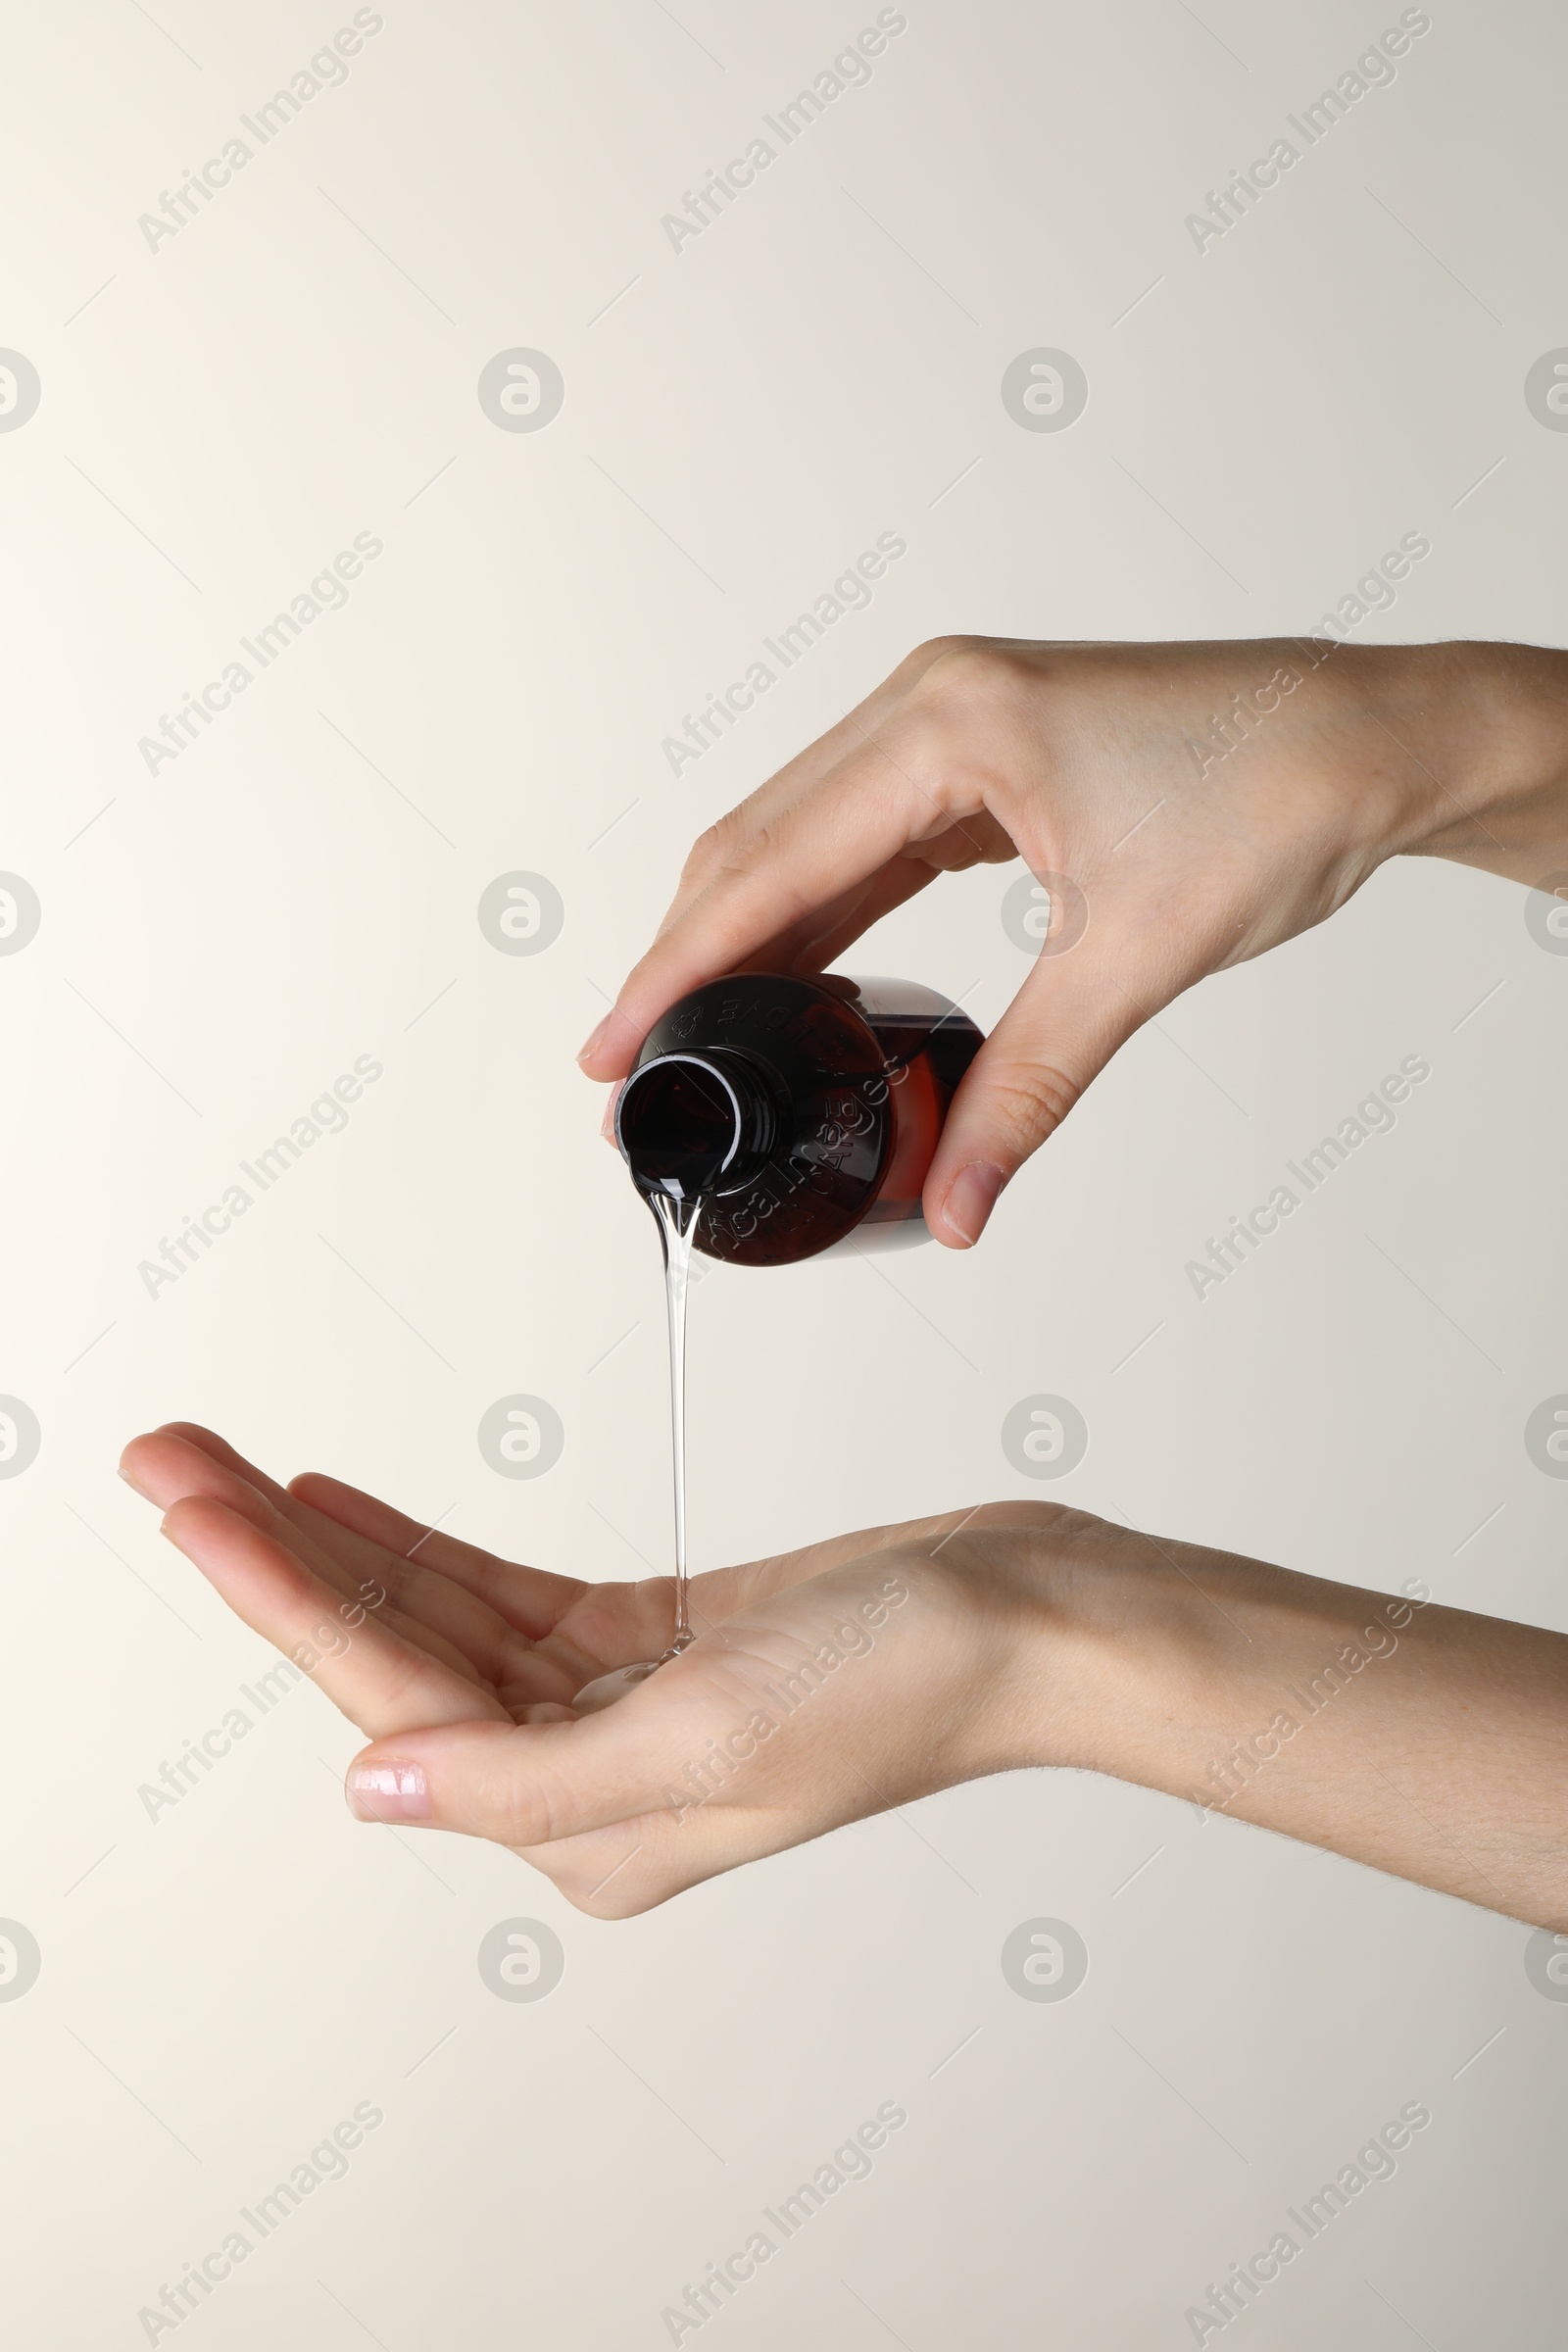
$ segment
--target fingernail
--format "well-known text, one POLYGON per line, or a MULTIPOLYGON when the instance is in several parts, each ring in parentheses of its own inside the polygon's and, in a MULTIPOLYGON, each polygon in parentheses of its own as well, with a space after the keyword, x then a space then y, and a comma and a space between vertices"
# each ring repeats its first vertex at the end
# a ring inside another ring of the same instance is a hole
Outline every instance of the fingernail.
POLYGON ((979 1240, 1006 1179, 1004 1170, 994 1163, 976 1162, 961 1168, 949 1190, 942 1211, 947 1223, 971 1247, 979 1240))
POLYGON ((620 1090, 619 1086, 612 1088, 607 1101, 601 1124, 601 1133, 604 1139, 612 1146, 616 1146, 615 1123, 615 1113, 620 1090))
POLYGON ((360 1820, 389 1822, 428 1818, 432 1811, 422 1769, 410 1763, 358 1768, 349 1775, 347 1793, 351 1810, 360 1820))
POLYGON ((152 1499, 147 1494, 145 1489, 122 1467, 117 1467, 117 1475, 136 1493, 145 1499, 152 1499))
POLYGON ((612 1014, 607 1014, 596 1026, 580 1049, 576 1057, 581 1063, 590 1057, 602 1042, 610 1025, 612 1014))

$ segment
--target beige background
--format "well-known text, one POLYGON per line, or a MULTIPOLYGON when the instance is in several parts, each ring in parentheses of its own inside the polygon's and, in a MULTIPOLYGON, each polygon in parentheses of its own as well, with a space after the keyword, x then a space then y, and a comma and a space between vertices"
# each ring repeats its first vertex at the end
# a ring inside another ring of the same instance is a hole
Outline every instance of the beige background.
MULTIPOLYGON (((207 1419, 277 1471, 328 1466, 472 1539, 594 1577, 666 1559, 667 1473, 656 1249, 571 1056, 662 909, 688 839, 932 632, 1221 637, 1307 627, 1407 530, 1433 548, 1363 638, 1561 638, 1568 444, 1526 409, 1526 368, 1563 343, 1563 18, 1548 5, 1434 5, 1432 30, 1237 229, 1199 255, 1183 219, 1398 17, 1392 5, 931 6, 716 224, 673 254, 660 220, 874 18, 870 8, 406 6, 195 220, 151 252, 136 221, 350 20, 347 6, 9 8, 1 338, 40 371, 38 414, 0 443, 5 635, 0 859, 39 893, 43 927, 0 971, 8 1125, 1 1386, 39 1416, 39 1458, 3 1483, 6 1849, 0 1907, 39 1940, 39 1982, 0 2012, 14 2339, 38 2348, 145 2342, 136 2315, 363 2100, 385 2124, 180 2329, 193 2347, 657 2346, 664 2309, 887 2099, 907 2127, 708 2328, 732 2346, 1190 2343, 1184 2312, 1409 2100, 1433 2125, 1237 2325, 1256 2351, 1553 2344, 1567 2011, 1532 1987, 1523 1928, 1140 1791, 1028 1776, 954 1791, 612 1926, 586 1921, 499 1850, 352 1825, 334 1784, 358 1740, 313 1690, 294 1690, 181 1804, 150 1821, 137 1792, 269 1663, 113 1476, 122 1440, 169 1415, 207 1419), (724 740, 674 780, 661 741, 886 529, 908 555, 724 740), (362 1054, 385 1067, 356 1111, 178 1283, 149 1299, 136 1267, 362 1054), (156 778, 136 743, 363 530, 385 543, 351 594, 156 778), (536 1484, 498 1479, 474 1443, 482 1410, 516 1390, 555 1403, 567 1446, 536 1484), (1021 432, 998 396, 1007 362, 1041 344, 1078 358, 1092 397, 1069 432, 1021 432), (1075 1925, 1092 1968, 1067 2003, 1024 2003, 1000 1972, 1004 1936, 1041 1914, 1075 1925), (537 2005, 496 2000, 474 1965, 483 1934, 515 1915, 555 1926, 567 1973, 537 2005), (483 364, 513 345, 555 358, 566 405, 542 433, 497 431, 474 394, 483 364), (474 919, 483 887, 518 867, 553 879, 567 921, 545 955, 501 956, 474 919)), ((1521 892, 1476 873, 1387 869, 1329 929, 1197 992, 1137 1039, 1004 1201, 982 1252, 711 1275, 693 1296, 693 1544, 700 1565, 887 1516, 1035 1491, 1336 1576, 1563 1627, 1563 1487, 1526 1457, 1525 1416, 1568 1382, 1563 1355, 1564 961, 1530 939, 1521 892), (1198 1303, 1183 1263, 1407 1054, 1433 1078, 1239 1278, 1198 1303), (1080 1405, 1091 1450, 1060 1487, 1032 1489, 1000 1451, 1006 1409, 1042 1390, 1080 1405)), ((989 1025, 1022 975, 994 870, 945 885, 848 959, 948 987, 989 1025)))

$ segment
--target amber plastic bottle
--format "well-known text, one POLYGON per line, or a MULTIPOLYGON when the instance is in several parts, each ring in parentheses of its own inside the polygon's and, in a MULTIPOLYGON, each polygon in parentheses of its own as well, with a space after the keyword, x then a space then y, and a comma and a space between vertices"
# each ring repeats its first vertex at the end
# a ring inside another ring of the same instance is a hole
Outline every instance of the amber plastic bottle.
POLYGON ((746 1265, 793 1264, 853 1239, 856 1249, 896 1247, 928 1238, 920 1206, 923 1184, 953 1094, 983 1040, 981 1032, 950 1000, 918 984, 890 979, 747 974, 708 982, 673 1005, 651 1030, 616 1102, 615 1136, 638 1189, 700 1201, 694 1247, 712 1257, 746 1265))

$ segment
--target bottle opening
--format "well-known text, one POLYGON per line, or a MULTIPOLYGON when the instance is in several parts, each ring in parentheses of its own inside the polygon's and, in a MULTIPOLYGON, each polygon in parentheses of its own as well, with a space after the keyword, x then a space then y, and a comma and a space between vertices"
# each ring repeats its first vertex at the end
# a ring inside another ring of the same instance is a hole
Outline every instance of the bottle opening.
POLYGON ((672 1054, 656 1057, 633 1072, 622 1089, 616 1107, 615 1136, 635 1180, 644 1191, 664 1191, 682 1199, 717 1192, 745 1179, 772 1141, 771 1107, 758 1078, 748 1070, 725 1067, 736 1056, 672 1054))

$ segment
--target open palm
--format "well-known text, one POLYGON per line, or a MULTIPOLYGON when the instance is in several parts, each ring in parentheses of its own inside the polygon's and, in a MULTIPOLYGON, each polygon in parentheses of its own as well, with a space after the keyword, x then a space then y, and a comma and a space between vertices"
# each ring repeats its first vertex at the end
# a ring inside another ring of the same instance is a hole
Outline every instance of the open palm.
POLYGON ((597 1585, 513 1564, 415 1521, 360 1491, 313 1473, 280 1487, 206 1429, 173 1423, 132 1442, 122 1461, 125 1477, 165 1512, 164 1529, 242 1619, 307 1671, 374 1743, 349 1770, 350 1800, 363 1817, 463 1830, 497 1839, 545 1871, 581 1907, 615 1915, 638 1910, 714 1872, 982 1770, 972 1697, 999 1666, 1007 1611, 975 1605, 988 1582, 1009 1583, 985 1531, 1017 1515, 1006 1508, 860 1533, 696 1579, 691 1592, 698 1642, 605 1713, 577 1718, 571 1698, 605 1671, 660 1652, 672 1623, 670 1581, 597 1585))

